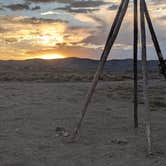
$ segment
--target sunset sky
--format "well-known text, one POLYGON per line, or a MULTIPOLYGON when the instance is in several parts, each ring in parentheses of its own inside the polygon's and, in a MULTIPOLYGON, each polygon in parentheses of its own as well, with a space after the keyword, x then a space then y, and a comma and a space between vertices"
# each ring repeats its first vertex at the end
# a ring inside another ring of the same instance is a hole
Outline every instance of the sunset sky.
MULTIPOLYGON (((98 59, 100 56, 103 48, 110 28, 117 10, 120 0, 0 0, 0 59, 25 59, 40 58, 47 59, 67 57, 77 57, 98 59)), ((119 59, 132 58, 132 38, 133 34, 132 30, 133 12, 133 5, 131 0, 130 3, 129 8, 120 32, 111 52, 109 58, 119 59)), ((166 0, 146 0, 148 5, 152 20, 165 57, 166 59, 166 0)), ((156 59, 156 55, 148 32, 147 42, 148 48, 148 55, 149 59, 156 59)))

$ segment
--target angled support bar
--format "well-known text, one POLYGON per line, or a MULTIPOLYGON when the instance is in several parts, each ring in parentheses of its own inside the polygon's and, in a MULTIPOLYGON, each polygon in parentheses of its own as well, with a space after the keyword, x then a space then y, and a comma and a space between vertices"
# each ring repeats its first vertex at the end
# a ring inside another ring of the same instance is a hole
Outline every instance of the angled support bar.
POLYGON ((103 68, 108 56, 111 49, 117 36, 121 26, 122 22, 127 10, 129 2, 129 0, 122 0, 122 8, 120 4, 120 7, 118 11, 119 15, 117 18, 118 18, 113 25, 116 27, 112 28, 115 30, 110 34, 106 44, 100 60, 100 62, 97 69, 96 73, 92 82, 92 84, 87 94, 86 99, 81 112, 81 117, 77 125, 75 130, 71 141, 74 141, 78 133, 80 128, 85 115, 90 102, 95 90, 100 76, 103 70, 103 68))
POLYGON ((161 68, 162 73, 166 79, 166 65, 163 57, 162 52, 160 48, 160 46, 156 35, 154 30, 153 25, 151 20, 150 15, 148 11, 148 10, 145 0, 143 0, 144 6, 144 11, 145 15, 149 28, 153 42, 153 43, 155 47, 155 49, 157 53, 161 68))

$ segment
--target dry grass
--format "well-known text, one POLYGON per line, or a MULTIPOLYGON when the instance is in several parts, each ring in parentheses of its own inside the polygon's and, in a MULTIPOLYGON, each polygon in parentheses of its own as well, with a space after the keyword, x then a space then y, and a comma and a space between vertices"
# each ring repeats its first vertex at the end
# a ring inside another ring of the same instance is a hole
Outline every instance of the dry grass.
MULTIPOLYGON (((91 71, 87 72, 83 71, 82 72, 74 71, 60 71, 52 72, 44 71, 46 72, 32 71, 27 72, 25 71, 12 71, 14 72, 1 71, 0 74, 0 81, 18 81, 22 82, 27 81, 48 82, 66 82, 64 81, 73 82, 77 81, 80 82, 87 82, 92 80, 94 75, 95 71, 91 71)), ((132 72, 122 73, 118 73, 104 72, 100 78, 100 80, 105 81, 124 81, 133 79, 133 74, 132 72)), ((156 79, 160 78, 157 73, 152 73, 154 74, 150 76, 150 79, 156 79)), ((139 75, 139 79, 141 79, 141 75, 139 75)))

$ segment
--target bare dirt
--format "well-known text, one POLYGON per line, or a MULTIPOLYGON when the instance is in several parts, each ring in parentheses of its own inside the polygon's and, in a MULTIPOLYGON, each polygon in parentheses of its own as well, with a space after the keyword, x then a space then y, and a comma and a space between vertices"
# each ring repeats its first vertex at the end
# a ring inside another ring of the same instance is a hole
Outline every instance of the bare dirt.
POLYGON ((81 129, 78 141, 73 144, 64 143, 63 136, 57 135, 56 130, 57 127, 63 128, 69 132, 74 128, 80 116, 80 109, 90 83, 41 83, 1 82, 0 85, 0 166, 134 166, 166 166, 166 84, 165 80, 151 80, 149 89, 152 118, 152 122, 153 156, 147 156, 146 143, 143 120, 144 114, 141 83, 139 85, 139 129, 134 130, 133 125, 133 101, 132 97, 133 93, 132 80, 124 81, 100 82, 89 109, 81 129))

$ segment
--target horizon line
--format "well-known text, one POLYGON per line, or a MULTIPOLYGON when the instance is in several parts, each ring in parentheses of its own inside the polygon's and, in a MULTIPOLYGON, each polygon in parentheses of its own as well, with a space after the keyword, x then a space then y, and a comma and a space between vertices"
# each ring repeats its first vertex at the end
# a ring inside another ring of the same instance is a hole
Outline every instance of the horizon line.
MULTIPOLYGON (((0 59, 0 61, 27 61, 34 60, 49 61, 53 61, 57 60, 58 61, 66 59, 76 59, 89 60, 100 61, 100 59, 89 58, 87 57, 88 58, 74 57, 66 57, 62 58, 58 58, 50 59, 34 58, 20 59, 0 59)), ((106 61, 117 60, 117 61, 120 60, 118 61, 123 60, 133 60, 133 58, 124 58, 122 59, 119 58, 115 59, 109 59, 106 61)), ((160 61, 157 59, 147 59, 147 61, 160 61)), ((138 59, 138 61, 141 61, 141 59, 138 59)))

